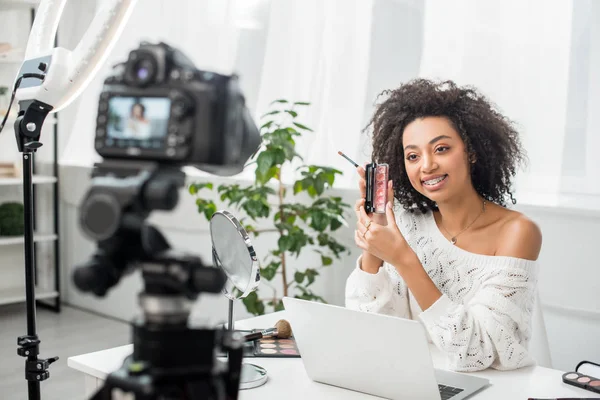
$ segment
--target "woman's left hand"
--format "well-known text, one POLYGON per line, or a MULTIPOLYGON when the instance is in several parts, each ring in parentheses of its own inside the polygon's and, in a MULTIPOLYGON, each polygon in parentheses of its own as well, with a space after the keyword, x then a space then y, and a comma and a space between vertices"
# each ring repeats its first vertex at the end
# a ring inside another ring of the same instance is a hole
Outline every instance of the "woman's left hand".
POLYGON ((410 247, 406 241, 397 225, 395 216, 390 201, 386 207, 386 213, 387 225, 384 226, 372 221, 366 213, 363 206, 360 207, 360 216, 355 233, 355 241, 358 247, 370 253, 395 267, 399 270, 404 266, 418 260, 416 253, 410 247))

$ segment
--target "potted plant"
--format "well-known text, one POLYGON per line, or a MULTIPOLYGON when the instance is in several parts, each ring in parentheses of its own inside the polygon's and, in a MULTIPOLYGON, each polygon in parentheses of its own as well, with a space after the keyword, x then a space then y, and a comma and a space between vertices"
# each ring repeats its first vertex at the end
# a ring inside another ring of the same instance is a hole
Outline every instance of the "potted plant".
MULTIPOLYGON (((336 175, 343 172, 330 167, 318 165, 302 165, 297 169, 301 176, 288 188, 282 181, 282 167, 289 166, 297 160, 304 161, 296 151, 296 138, 313 131, 298 121, 299 108, 309 106, 306 102, 290 102, 284 99, 271 102, 271 109, 261 117, 265 120, 261 127, 262 145, 249 164, 256 164, 254 182, 244 187, 238 184, 221 184, 217 189, 221 200, 241 211, 248 217, 241 218, 249 235, 274 234, 273 247, 261 262, 260 271, 263 283, 271 289, 269 293, 262 285, 243 300, 247 310, 254 315, 262 315, 269 306, 274 312, 283 309, 281 295, 325 302, 324 298, 313 291, 311 287, 323 269, 331 266, 333 261, 349 250, 337 240, 334 233, 347 224, 343 216, 346 209, 350 208, 340 197, 328 196, 325 192, 334 185, 336 175), (316 265, 300 266, 295 262, 301 253, 311 250, 318 253, 320 262, 316 265), (257 229, 255 225, 260 221, 268 221, 269 228, 257 229), (281 279, 281 293, 272 283, 277 276, 281 279), (302 193, 308 194, 309 201, 300 202, 296 196, 302 193), (294 196, 288 196, 290 188, 294 196)), ((213 183, 191 183, 188 191, 196 197, 198 212, 209 220, 217 208, 214 202, 201 196, 203 190, 213 190, 213 183)))
POLYGON ((19 236, 24 234, 24 207, 22 204, 15 202, 7 202, 0 205, 0 236, 19 236))

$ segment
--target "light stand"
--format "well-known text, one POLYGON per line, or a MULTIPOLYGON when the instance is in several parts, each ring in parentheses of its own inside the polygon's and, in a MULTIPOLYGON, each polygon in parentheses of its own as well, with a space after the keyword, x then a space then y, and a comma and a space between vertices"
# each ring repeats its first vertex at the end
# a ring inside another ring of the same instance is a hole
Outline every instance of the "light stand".
POLYGON ((47 359, 38 359, 40 341, 36 331, 35 272, 34 231, 33 226, 34 213, 33 200, 33 155, 42 144, 39 140, 43 123, 52 107, 39 101, 21 101, 19 114, 14 125, 16 139, 19 151, 23 154, 23 189, 24 211, 24 247, 27 321, 27 335, 19 336, 17 341, 18 347, 17 354, 26 358, 25 378, 28 382, 28 388, 29 400, 40 400, 40 382, 49 378, 48 368, 50 364, 56 361, 59 357, 54 357, 47 359))

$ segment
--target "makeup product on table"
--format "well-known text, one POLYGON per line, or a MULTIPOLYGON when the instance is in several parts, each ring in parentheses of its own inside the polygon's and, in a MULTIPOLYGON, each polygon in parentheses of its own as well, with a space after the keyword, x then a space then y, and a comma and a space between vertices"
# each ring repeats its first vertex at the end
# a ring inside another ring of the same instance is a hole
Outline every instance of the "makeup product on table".
POLYGON ((245 335, 246 341, 253 341, 253 356, 258 357, 300 357, 300 353, 292 336, 292 330, 288 321, 283 319, 278 321, 273 328, 258 330, 249 334, 245 335))
POLYGON ((286 339, 290 337, 292 333, 291 327, 288 321, 282 319, 282 320, 277 321, 274 328, 270 328, 260 331, 245 335, 246 342, 248 341, 265 338, 276 337, 283 339, 286 339))
POLYGON ((293 337, 285 339, 275 337, 270 338, 265 338, 259 339, 254 342, 254 357, 277 357, 281 358, 300 357, 300 352, 293 337))
POLYGON ((589 375, 578 372, 567 372, 562 375, 563 382, 595 393, 600 393, 600 379, 594 377, 589 375))
POLYGON ((366 191, 365 208, 366 212, 371 212, 384 214, 388 198, 388 172, 389 168, 388 164, 381 164, 371 163, 366 166, 365 174, 366 182, 366 191))

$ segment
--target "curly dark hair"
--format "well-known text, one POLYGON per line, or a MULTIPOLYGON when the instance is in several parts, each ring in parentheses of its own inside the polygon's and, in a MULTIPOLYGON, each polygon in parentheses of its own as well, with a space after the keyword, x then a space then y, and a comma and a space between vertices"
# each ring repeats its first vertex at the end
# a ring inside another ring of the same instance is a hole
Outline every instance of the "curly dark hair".
POLYGON ((491 102, 475 88, 470 86, 459 87, 451 80, 436 82, 420 78, 408 82, 393 90, 385 90, 378 96, 387 95, 386 100, 376 106, 376 110, 366 129, 373 128, 373 144, 372 159, 377 163, 389 163, 389 175, 394 181, 394 196, 406 210, 417 208, 424 212, 437 209, 437 204, 415 190, 410 182, 405 169, 402 139, 405 127, 415 119, 432 116, 443 116, 449 120, 462 139, 470 160, 473 156, 476 161, 471 167, 471 177, 474 188, 481 196, 489 201, 505 206, 505 197, 509 196, 513 204, 517 203, 511 191, 512 179, 515 175, 520 164, 526 162, 526 154, 522 148, 518 133, 509 119, 501 114, 491 102))

